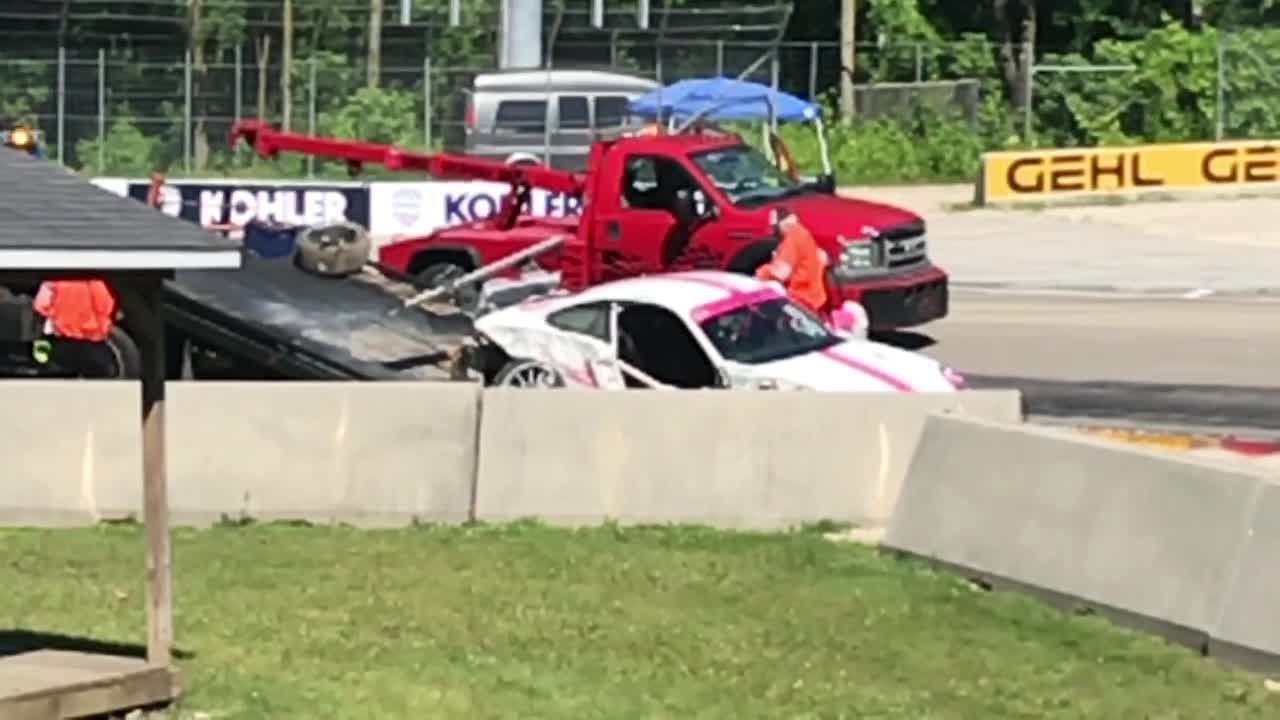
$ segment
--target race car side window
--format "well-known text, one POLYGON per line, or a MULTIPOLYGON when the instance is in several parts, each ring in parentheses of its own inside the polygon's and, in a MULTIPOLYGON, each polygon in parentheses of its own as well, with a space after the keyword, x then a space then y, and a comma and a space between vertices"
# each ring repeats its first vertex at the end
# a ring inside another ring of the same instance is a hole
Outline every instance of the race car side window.
POLYGON ((607 343, 611 340, 609 330, 609 311, 610 307, 608 302, 592 302, 563 309, 550 314, 547 318, 547 322, 554 327, 570 332, 586 335, 607 343))

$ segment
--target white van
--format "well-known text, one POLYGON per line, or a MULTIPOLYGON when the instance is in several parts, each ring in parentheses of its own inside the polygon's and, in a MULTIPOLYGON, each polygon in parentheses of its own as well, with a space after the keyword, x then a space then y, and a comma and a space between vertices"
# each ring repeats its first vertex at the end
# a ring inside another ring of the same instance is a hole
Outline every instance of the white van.
POLYGON ((575 170, 585 169, 594 132, 622 127, 628 117, 627 106, 631 100, 659 87, 658 82, 642 77, 605 71, 560 69, 538 70, 500 70, 478 75, 468 96, 465 111, 464 151, 469 154, 515 163, 548 163, 554 167, 575 170))

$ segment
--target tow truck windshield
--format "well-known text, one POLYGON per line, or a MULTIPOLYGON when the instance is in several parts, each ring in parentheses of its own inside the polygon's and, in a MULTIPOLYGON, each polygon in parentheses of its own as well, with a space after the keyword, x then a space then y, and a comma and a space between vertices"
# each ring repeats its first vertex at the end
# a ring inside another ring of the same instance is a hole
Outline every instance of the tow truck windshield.
POLYGON ((700 327, 723 357, 728 360, 753 365, 781 360, 825 349, 841 342, 818 318, 807 310, 785 298, 779 297, 741 306, 714 316, 700 323, 700 327))
POLYGON ((735 205, 743 207, 756 206, 806 192, 806 187, 783 173, 759 151, 747 145, 737 145, 729 147, 695 153, 690 157, 698 167, 735 205))

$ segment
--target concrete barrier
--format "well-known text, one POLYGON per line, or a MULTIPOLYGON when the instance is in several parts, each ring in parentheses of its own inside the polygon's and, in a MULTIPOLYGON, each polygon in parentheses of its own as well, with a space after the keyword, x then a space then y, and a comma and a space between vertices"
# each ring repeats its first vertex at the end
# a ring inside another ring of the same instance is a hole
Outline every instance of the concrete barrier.
MULTIPOLYGON (((216 383, 170 383, 167 406, 167 448, 170 508, 175 524, 205 525, 225 517, 345 522, 362 526, 405 525, 415 520, 457 522, 470 518, 480 397, 479 386, 460 383, 216 383)), ((0 451, 4 456, 0 501, 0 522, 19 525, 84 525, 106 518, 142 517, 140 390, 133 382, 0 382, 0 400, 8 411, 0 421, 0 451)))
POLYGON ((1228 661, 1263 672, 1280 672, 1280 573, 1276 570, 1280 557, 1280 483, 1263 483, 1256 494, 1251 518, 1239 529, 1244 538, 1240 552, 1231 564, 1231 576, 1220 615, 1210 633, 1209 652, 1228 661))
MULTIPOLYGON (((461 383, 381 382, 194 383, 171 384, 168 445, 171 507, 175 522, 198 524, 244 515, 259 519, 301 519, 318 522, 339 521, 364 526, 403 525, 415 520, 453 522, 464 521, 470 516, 480 396, 479 386, 461 383)), ((140 508, 141 500, 134 483, 115 499, 140 508)))
POLYGON ((951 394, 872 394, 706 391, 609 393, 565 390, 550 392, 496 389, 485 391, 476 497, 476 518, 495 521, 534 516, 559 524, 597 523, 610 518, 622 522, 692 522, 728 527, 768 528, 829 519, 876 525, 888 518, 925 417, 934 412, 956 412, 1008 422, 1021 421, 1021 395, 1016 391, 975 391, 951 394))
POLYGON ((1159 630, 1180 641, 1202 646, 1222 614, 1235 563, 1263 476, 1243 468, 1185 459, 1153 451, 1026 426, 1007 426, 961 418, 931 417, 926 424, 885 538, 884 545, 969 570, 980 576, 1079 602, 1126 621, 1159 630))
POLYGON ((141 405, 139 385, 132 383, 77 381, 72 382, 5 380, 0 382, 0 457, 0 523, 10 525, 61 526, 89 524, 112 516, 98 507, 97 490, 102 483, 132 483, 141 491, 141 405))

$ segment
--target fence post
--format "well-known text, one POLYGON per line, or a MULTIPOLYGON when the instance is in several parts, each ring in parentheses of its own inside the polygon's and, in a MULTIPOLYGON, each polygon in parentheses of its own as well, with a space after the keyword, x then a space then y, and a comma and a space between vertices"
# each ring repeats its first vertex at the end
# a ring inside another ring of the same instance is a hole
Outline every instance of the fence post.
POLYGON ((243 46, 238 43, 234 49, 234 79, 235 83, 234 94, 234 119, 238 121, 243 117, 243 46))
POLYGON ((819 54, 819 42, 813 41, 810 45, 809 78, 809 96, 811 100, 817 100, 817 94, 819 54))
POLYGON ((1023 42, 1023 51, 1024 76, 1023 83, 1023 143, 1029 143, 1031 138, 1033 118, 1032 109, 1034 94, 1035 70, 1033 45, 1029 42, 1023 42))
POLYGON ((1215 131, 1215 141, 1221 141, 1224 136, 1225 114, 1225 37, 1223 31, 1218 30, 1215 37, 1216 66, 1215 131))
MULTIPOLYGON (((313 56, 308 59, 308 134, 315 135, 317 130, 317 74, 315 58, 313 56)), ((306 158, 307 174, 308 179, 314 178, 314 155, 308 154, 306 158)))
POLYGON ((184 171, 189 174, 191 170, 192 110, 192 55, 189 48, 184 55, 184 106, 183 129, 183 151, 184 171))
POLYGON ((725 61, 724 44, 724 40, 717 40, 716 45, 716 76, 720 77, 724 75, 725 61))
POLYGON ((428 55, 423 61, 423 95, 424 107, 423 114, 424 144, 426 148, 430 149, 432 145, 432 105, 433 101, 432 84, 433 80, 431 63, 431 59, 428 55))
POLYGON ((922 59, 922 47, 920 43, 914 43, 914 56, 915 82, 918 84, 922 82, 922 59))
POLYGON ((106 72, 105 49, 101 47, 98 52, 97 93, 98 106, 97 111, 97 174, 106 175, 105 162, 106 110, 106 102, 105 93, 106 89, 105 76, 106 72))
POLYGON ((65 112, 66 78, 66 52, 65 47, 59 46, 58 51, 56 116, 57 138, 57 158, 59 163, 63 164, 65 159, 64 150, 66 144, 65 139, 65 112))

